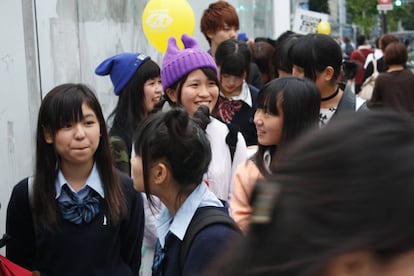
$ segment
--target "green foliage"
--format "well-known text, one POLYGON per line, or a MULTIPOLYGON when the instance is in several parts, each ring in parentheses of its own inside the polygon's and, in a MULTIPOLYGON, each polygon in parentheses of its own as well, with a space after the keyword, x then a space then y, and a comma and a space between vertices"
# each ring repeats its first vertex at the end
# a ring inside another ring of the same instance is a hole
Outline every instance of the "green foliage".
POLYGON ((328 0, 309 0, 308 2, 309 6, 309 10, 317 12, 329 14, 330 13, 329 8, 328 0))
POLYGON ((414 17, 411 15, 414 14, 414 3, 411 3, 407 5, 406 10, 406 16, 405 16, 401 19, 402 23, 402 26, 407 30, 414 30, 414 17))
MULTIPOLYGON (((369 36, 371 32, 376 25, 377 20, 381 20, 379 10, 378 12, 377 8, 378 0, 347 0, 347 12, 349 13, 352 23, 357 25, 359 28, 361 33, 363 33, 369 36)), ((401 19, 402 26, 407 30, 414 29, 414 19, 411 15, 414 13, 414 9, 413 4, 408 4, 408 1, 403 1, 403 5, 400 7, 394 7, 394 9, 386 12, 387 20, 387 28, 388 32, 398 31, 398 23, 401 19)))
POLYGON ((369 35, 371 32, 372 27, 376 26, 377 19, 379 14, 376 8, 378 1, 376 0, 363 0, 365 1, 357 0, 347 0, 347 11, 351 16, 352 23, 356 24, 360 28, 360 32, 364 34, 369 35))

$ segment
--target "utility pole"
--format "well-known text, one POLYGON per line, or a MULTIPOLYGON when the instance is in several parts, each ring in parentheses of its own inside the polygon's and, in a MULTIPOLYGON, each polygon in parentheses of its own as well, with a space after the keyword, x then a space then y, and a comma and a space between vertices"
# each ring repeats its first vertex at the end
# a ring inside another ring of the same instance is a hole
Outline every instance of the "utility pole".
POLYGON ((383 34, 386 34, 387 32, 387 11, 393 9, 392 0, 378 0, 377 10, 380 11, 381 11, 382 17, 382 30, 383 34))
POLYGON ((387 12, 388 11, 384 10, 380 13, 382 13, 382 33, 385 34, 387 33, 387 12))

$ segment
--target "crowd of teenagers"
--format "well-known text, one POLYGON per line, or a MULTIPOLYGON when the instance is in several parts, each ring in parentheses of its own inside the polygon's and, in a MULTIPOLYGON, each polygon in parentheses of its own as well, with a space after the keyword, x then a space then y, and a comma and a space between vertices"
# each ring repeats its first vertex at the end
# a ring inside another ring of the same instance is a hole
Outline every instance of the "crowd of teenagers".
POLYGON ((16 264, 41 276, 68 275, 299 275, 307 276, 364 275, 414 275, 414 225, 411 221, 414 210, 414 163, 410 161, 414 153, 414 75, 405 65, 407 58, 407 47, 393 36, 383 35, 379 40, 380 55, 367 46, 365 36, 360 36, 355 50, 342 46, 332 37, 322 34, 302 35, 287 31, 276 39, 257 38, 254 42, 238 38, 239 21, 236 9, 226 1, 218 1, 209 5, 202 14, 200 28, 210 46, 209 50, 202 49, 194 38, 184 33, 180 38, 184 49, 178 46, 176 37, 169 38, 161 66, 144 53, 116 53, 96 65, 96 76, 109 76, 118 102, 108 118, 104 118, 101 106, 92 88, 80 83, 67 83, 56 86, 43 97, 38 115, 34 172, 14 186, 7 209, 6 234, 6 257, 16 264), (380 71, 370 100, 362 99, 357 93, 364 79, 368 77, 374 65, 380 71), (352 72, 345 70, 345 65, 352 66, 352 72))

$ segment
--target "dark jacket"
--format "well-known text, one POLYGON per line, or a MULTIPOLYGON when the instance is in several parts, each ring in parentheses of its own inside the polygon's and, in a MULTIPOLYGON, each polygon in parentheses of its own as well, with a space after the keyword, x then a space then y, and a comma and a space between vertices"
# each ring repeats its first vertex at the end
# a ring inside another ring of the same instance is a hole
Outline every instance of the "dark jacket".
MULTIPOLYGON (((224 253, 230 244, 241 237, 240 233, 229 226, 224 224, 214 224, 206 227, 196 235, 189 249, 188 254, 185 260, 183 269, 180 266, 180 256, 182 241, 173 234, 170 233, 166 238, 164 248, 164 253, 165 255, 160 273, 155 275, 171 276, 186 275, 191 276, 196 275, 200 275, 216 260, 224 253)), ((197 212, 202 211, 202 207, 197 210, 197 212)))
POLYGON ((234 125, 238 126, 240 131, 245 139, 247 146, 253 145, 257 145, 257 131, 254 122, 254 117, 257 107, 257 97, 259 90, 251 85, 249 85, 250 93, 252 101, 252 106, 250 106, 246 103, 244 101, 242 107, 239 112, 235 113, 235 114, 231 122, 234 125))
POLYGON ((118 225, 105 224, 104 214, 108 219, 108 208, 105 199, 100 198, 100 212, 90 223, 77 225, 63 219, 58 209, 57 216, 60 227, 56 233, 45 232, 36 226, 36 240, 33 220, 28 197, 28 182, 27 178, 21 181, 14 187, 9 203, 7 213, 7 232, 11 237, 6 246, 6 255, 12 261, 30 270, 39 270, 42 276, 63 275, 137 275, 141 261, 141 250, 144 222, 143 203, 141 194, 135 191, 131 179, 122 174, 121 179, 127 205, 127 214, 118 225))

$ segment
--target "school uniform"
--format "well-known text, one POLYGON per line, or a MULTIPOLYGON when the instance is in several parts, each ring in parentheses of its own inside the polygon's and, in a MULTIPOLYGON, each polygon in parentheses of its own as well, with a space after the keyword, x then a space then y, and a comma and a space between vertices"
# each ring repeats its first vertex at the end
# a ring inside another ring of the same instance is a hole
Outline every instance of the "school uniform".
POLYGON ((226 123, 230 123, 237 126, 245 139, 247 146, 253 145, 257 145, 257 133, 256 128, 254 122, 254 117, 257 107, 257 98, 259 91, 258 89, 244 81, 242 87, 240 95, 232 97, 228 100, 223 93, 220 93, 218 108, 219 109, 215 115, 219 118, 226 123), (237 102, 241 103, 238 107, 234 107, 233 103, 237 103, 237 102))
POLYGON ((210 142, 212 157, 208 170, 204 177, 204 179, 212 192, 220 199, 224 201, 229 201, 235 172, 239 164, 243 163, 247 158, 247 152, 246 143, 241 133, 239 132, 235 152, 232 159, 229 147, 225 140, 229 130, 227 126, 222 122, 212 117, 211 118, 211 122, 207 125, 206 132, 208 138, 210 142))
MULTIPOLYGON (((22 180, 13 189, 9 204, 7 215, 7 233, 11 235, 11 240, 7 243, 6 254, 9 259, 28 269, 40 271, 42 276, 60 275, 137 275, 141 260, 141 254, 140 250, 142 242, 144 222, 143 205, 141 194, 136 192, 133 187, 132 180, 120 172, 116 174, 120 178, 127 205, 127 214, 123 217, 118 225, 112 224, 109 215, 108 208, 99 174, 95 167, 86 182, 86 190, 93 189, 99 196, 99 213, 88 223, 76 224, 64 219, 59 204, 57 208, 57 218, 59 227, 55 233, 44 230, 37 223, 35 231, 28 193, 28 178, 22 180)), ((56 182, 56 202, 67 200, 61 192, 66 183, 62 174, 60 172, 56 182)), ((78 196, 82 197, 87 191, 79 191, 78 196)))
POLYGON ((157 232, 159 239, 159 253, 156 258, 162 255, 162 257, 153 268, 153 275, 166 275, 170 276, 179 275, 199 275, 213 263, 216 258, 220 256, 219 252, 226 252, 226 247, 233 241, 240 238, 240 233, 227 225, 219 224, 209 225, 199 232, 194 239, 186 257, 183 267, 180 267, 180 257, 181 247, 184 237, 192 219, 197 211, 202 211, 204 207, 211 206, 219 208, 226 211, 222 204, 203 182, 196 188, 183 203, 174 216, 169 213, 168 209, 164 207, 160 214, 157 224, 157 232))

